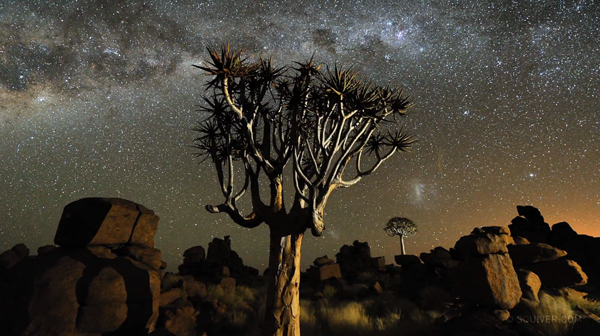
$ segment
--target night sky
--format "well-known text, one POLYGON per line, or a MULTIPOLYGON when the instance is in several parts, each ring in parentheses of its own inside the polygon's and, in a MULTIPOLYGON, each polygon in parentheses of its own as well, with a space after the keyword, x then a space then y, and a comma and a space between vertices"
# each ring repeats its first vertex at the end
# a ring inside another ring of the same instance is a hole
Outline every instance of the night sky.
POLYGON ((207 77, 191 65, 203 62, 206 47, 230 42, 252 57, 272 54, 277 65, 306 60, 315 52, 319 63, 346 63, 381 85, 404 86, 416 104, 405 121, 405 127, 419 139, 411 154, 397 154, 375 173, 353 187, 334 192, 326 210, 327 230, 320 239, 307 234, 303 249, 305 267, 320 255, 334 256, 342 245, 358 240, 370 242, 373 256, 385 255, 389 264, 400 250, 397 237, 388 237, 382 229, 390 217, 406 216, 419 225, 419 234, 406 240, 408 253, 417 254, 437 246, 452 247, 457 239, 477 226, 507 225, 516 214, 516 205, 532 205, 539 208, 549 224, 567 220, 578 233, 600 236, 600 5, 598 1, 289 1, 183 1, 0 0, 0 252, 22 241, 35 253, 37 246, 51 244, 64 205, 79 198, 95 196, 128 198, 154 210, 162 218, 155 240, 171 270, 182 261, 181 252, 194 245, 206 246, 212 238, 230 235, 233 247, 248 264, 263 270, 267 262, 267 226, 249 230, 232 223, 225 214, 208 214, 203 205, 222 203, 213 167, 194 158, 192 127, 202 118, 196 110, 207 77))

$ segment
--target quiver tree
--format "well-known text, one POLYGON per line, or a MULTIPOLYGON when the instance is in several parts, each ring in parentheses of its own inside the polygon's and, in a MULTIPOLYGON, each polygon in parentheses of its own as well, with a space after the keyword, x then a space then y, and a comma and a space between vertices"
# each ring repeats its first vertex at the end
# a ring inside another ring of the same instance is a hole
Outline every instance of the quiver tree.
POLYGON ((414 236, 418 232, 416 224, 411 220, 407 218, 401 217, 392 217, 387 223, 384 229, 387 234, 392 237, 395 236, 400 236, 401 255, 405 255, 405 251, 404 238, 414 236))
POLYGON ((226 213, 236 223, 245 228, 254 228, 265 222, 270 231, 270 245, 267 306, 265 321, 265 335, 299 335, 299 289, 301 245, 304 233, 309 228, 314 236, 320 236, 325 228, 323 217, 325 206, 334 189, 349 187, 376 170, 397 151, 407 151, 415 140, 398 126, 398 117, 404 115, 411 102, 401 89, 377 86, 360 78, 354 70, 336 66, 323 69, 311 59, 303 63, 297 62, 291 67, 275 67, 270 58, 254 60, 242 57, 241 52, 227 46, 217 50, 207 48, 210 56, 202 65, 194 65, 212 78, 206 84, 200 111, 204 117, 195 129, 199 135, 193 143, 201 160, 210 160, 214 166, 224 201, 217 205, 207 205, 206 209, 212 213, 226 213), (239 207, 240 199, 248 193, 249 214, 243 214, 239 207), (284 184, 290 195, 284 198, 284 184))

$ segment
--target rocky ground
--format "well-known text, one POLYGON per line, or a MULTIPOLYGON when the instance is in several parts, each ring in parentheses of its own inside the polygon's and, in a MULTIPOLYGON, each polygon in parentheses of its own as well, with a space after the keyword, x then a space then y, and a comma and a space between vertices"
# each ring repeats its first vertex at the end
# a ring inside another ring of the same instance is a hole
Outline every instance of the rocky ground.
MULTIPOLYGON (((323 255, 301 277, 302 329, 305 335, 566 335, 600 335, 600 304, 596 299, 600 297, 600 238, 577 234, 567 223, 548 225, 538 210, 529 206, 518 206, 517 215, 508 227, 476 227, 471 234, 460 238, 452 248, 437 247, 428 253, 395 256, 395 264, 386 264, 384 257, 372 257, 368 243, 355 241, 352 245, 343 245, 333 260, 323 255)), ((122 199, 87 198, 69 204, 64 210, 55 238, 55 245, 40 247, 35 256, 21 243, 0 254, 0 335, 52 335, 71 336, 120 335, 255 335, 260 331, 261 310, 264 306, 265 282, 257 270, 244 264, 239 255, 231 249, 230 237, 212 239, 207 249, 197 245, 186 250, 177 274, 165 272, 166 263, 161 260, 161 251, 154 248, 154 238, 158 225, 158 216, 141 205, 122 199)))

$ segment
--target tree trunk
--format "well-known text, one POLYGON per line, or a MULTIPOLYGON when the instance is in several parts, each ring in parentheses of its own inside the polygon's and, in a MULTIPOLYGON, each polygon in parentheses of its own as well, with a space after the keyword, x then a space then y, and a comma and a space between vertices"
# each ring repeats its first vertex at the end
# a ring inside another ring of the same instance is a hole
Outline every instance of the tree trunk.
POLYGON ((300 336, 300 307, 299 296, 300 272, 301 248, 303 233, 281 236, 271 232, 270 243, 269 268, 268 277, 268 290, 266 306, 264 336, 300 336))
POLYGON ((403 238, 403 235, 398 236, 400 237, 401 254, 401 255, 405 255, 406 254, 405 249, 403 238))

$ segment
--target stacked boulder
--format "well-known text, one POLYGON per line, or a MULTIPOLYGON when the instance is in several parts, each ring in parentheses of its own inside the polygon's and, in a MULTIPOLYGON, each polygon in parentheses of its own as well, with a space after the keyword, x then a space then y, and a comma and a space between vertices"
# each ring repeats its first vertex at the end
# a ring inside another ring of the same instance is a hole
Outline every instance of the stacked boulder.
POLYGON ((337 262, 340 266, 343 277, 352 277, 360 273, 378 271, 385 269, 385 261, 384 257, 371 257, 371 251, 368 242, 360 242, 356 240, 352 245, 343 245, 340 250, 336 255, 337 262))
POLYGON ((338 279, 342 278, 340 264, 329 258, 325 255, 314 260, 313 264, 307 269, 306 274, 310 279, 314 280, 323 281, 334 278, 334 279, 338 279))
POLYGON ((508 244, 514 244, 508 227, 482 227, 474 230, 470 235, 461 237, 457 242, 454 248, 457 252, 462 262, 452 269, 451 273, 454 291, 463 301, 494 309, 501 309, 506 310, 511 309, 519 303, 522 293, 518 278, 513 266, 512 261, 508 253, 508 244))
POLYGON ((117 198, 85 198, 65 206, 54 240, 59 247, 49 246, 40 248, 37 257, 26 257, 25 249, 17 246, 0 258, 4 271, 1 275, 0 298, 0 314, 7 322, 0 325, 0 335, 100 335, 109 333, 117 335, 146 334, 154 330, 159 311, 158 307, 163 264, 160 251, 154 248, 154 239, 159 219, 152 211, 131 201, 117 198))
POLYGON ((224 239, 214 238, 209 244, 207 254, 202 246, 195 246, 188 249, 184 252, 184 261, 179 267, 179 274, 184 275, 190 275, 199 280, 213 283, 222 281, 226 278, 231 278, 224 281, 230 283, 235 283, 236 279, 244 281, 244 280, 255 279, 258 275, 258 270, 252 267, 245 265, 237 252, 231 249, 231 241, 230 236, 225 236, 224 239))

